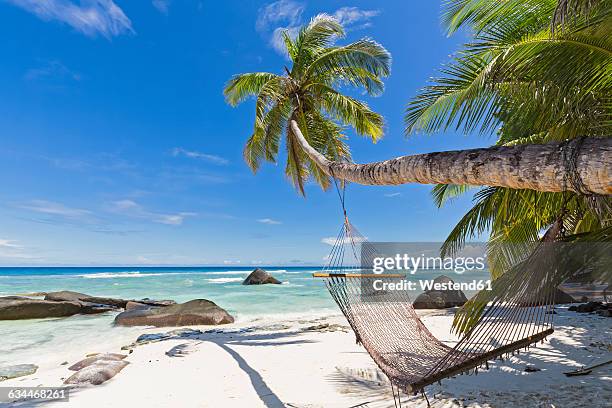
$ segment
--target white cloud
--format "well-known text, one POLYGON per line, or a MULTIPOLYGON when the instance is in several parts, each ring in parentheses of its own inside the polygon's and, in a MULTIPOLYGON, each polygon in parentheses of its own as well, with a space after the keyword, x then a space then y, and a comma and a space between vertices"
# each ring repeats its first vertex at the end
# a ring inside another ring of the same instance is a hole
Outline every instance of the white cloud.
POLYGON ((139 204, 138 204, 134 201, 125 199, 127 200, 121 200, 113 202, 113 204, 116 210, 121 211, 129 211, 133 209, 137 209, 141 208, 139 204))
POLYGON ((22 248, 21 246, 14 243, 15 242, 14 240, 0 239, 0 248, 17 249, 22 248))
POLYGON ((19 205, 17 206, 20 208, 44 214, 52 215, 72 219, 80 219, 88 217, 92 214, 90 211, 82 209, 68 207, 61 203, 43 200, 32 200, 27 203, 19 205))
POLYGON ((239 264, 242 262, 239 260, 225 260, 224 259, 223 264, 228 265, 232 265, 239 264))
POLYGON ((271 37, 270 41, 270 45, 280 54, 285 55, 287 54, 286 47, 283 35, 283 32, 286 32, 290 37, 294 39, 299 32, 300 28, 299 26, 291 26, 287 27, 279 27, 274 30, 271 37))
POLYGON ((0 239, 0 259, 8 259, 15 260, 13 259, 30 260, 39 259, 39 257, 35 255, 31 254, 25 252, 25 248, 21 245, 17 244, 15 240, 4 239, 0 239))
POLYGON ((380 14, 380 10, 362 10, 356 7, 342 7, 336 11, 333 15, 347 30, 365 28, 370 26, 371 24, 370 20, 380 14))
POLYGON ((136 257, 136 261, 140 264, 154 264, 157 262, 155 262, 151 259, 145 256, 141 255, 140 255, 136 257))
POLYGON ((286 53, 282 32, 286 30, 291 37, 295 37, 302 22, 302 16, 304 9, 304 4, 290 0, 281 0, 269 4, 259 9, 258 16, 256 23, 256 30, 265 36, 269 36, 270 45, 279 53, 285 55, 286 53))
MULTIPOLYGON (((256 25, 257 31, 264 36, 269 38, 269 43, 279 54, 286 55, 286 50, 282 33, 286 31, 290 37, 295 38, 299 31, 300 27, 304 24, 303 15, 305 7, 304 3, 291 0, 281 0, 269 4, 259 9, 256 25)), ((332 16, 338 20, 347 30, 354 30, 369 27, 371 24, 370 20, 381 13, 377 10, 363 10, 356 7, 342 7, 334 12, 332 16)))
POLYGON ((105 217, 88 210, 77 208, 69 207, 61 203, 44 200, 32 200, 24 203, 15 204, 15 207, 44 215, 36 217, 35 216, 24 218, 31 222, 49 225, 57 225, 74 227, 97 233, 107 234, 124 235, 132 233, 141 232, 136 230, 116 229, 112 223, 105 217))
POLYGON ((263 224, 274 225, 278 225, 283 223, 279 221, 269 218, 261 218, 263 219, 259 219, 256 221, 263 224))
POLYGON ((152 0, 152 5, 160 12, 164 14, 168 14, 170 4, 170 0, 152 0))
POLYGON ((113 0, 82 0, 77 4, 69 0, 6 0, 9 2, 29 12, 46 21, 56 20, 69 25, 78 31, 86 35, 91 36, 101 35, 108 38, 126 33, 133 32, 131 21, 124 13, 121 8, 114 3, 113 0))
POLYGON ((185 148, 176 147, 171 152, 174 157, 184 156, 185 157, 204 160, 209 162, 220 165, 226 165, 230 162, 228 160, 222 157, 201 152, 184 149, 185 148))
POLYGON ((198 215, 193 212, 182 212, 177 214, 157 214, 151 219, 155 222, 168 225, 182 225, 183 221, 188 217, 192 217, 198 215))
MULTIPOLYGON (((344 237, 340 242, 344 245, 353 243, 356 244, 368 241, 367 240, 367 237, 355 237, 351 238, 347 237, 344 237)), ((328 245, 333 246, 337 244, 338 238, 336 237, 327 237, 321 239, 321 242, 328 245)))
POLYGON ((155 223, 178 226, 183 224, 183 223, 186 218, 196 216, 197 214, 193 212, 182 212, 171 214, 153 212, 149 211, 133 200, 126 199, 112 202, 110 208, 112 212, 135 218, 145 219, 155 223))
POLYGON ((82 76, 78 73, 69 69, 62 63, 56 60, 46 62, 39 67, 30 69, 26 71, 24 78, 29 81, 45 80, 49 79, 62 80, 68 79, 74 81, 80 81, 82 76))
POLYGON ((394 192, 396 193, 388 193, 383 195, 388 198, 393 198, 401 196, 402 194, 398 192, 394 192))
POLYGON ((290 26, 294 26, 300 24, 302 15, 304 10, 304 4, 290 0, 281 0, 269 4, 259 9, 256 24, 256 29, 261 32, 265 31, 278 24, 284 23, 290 26))
POLYGON ((0 259, 12 259, 29 260, 33 260, 40 259, 40 257, 33 255, 20 252, 8 252, 2 251, 0 248, 0 259))

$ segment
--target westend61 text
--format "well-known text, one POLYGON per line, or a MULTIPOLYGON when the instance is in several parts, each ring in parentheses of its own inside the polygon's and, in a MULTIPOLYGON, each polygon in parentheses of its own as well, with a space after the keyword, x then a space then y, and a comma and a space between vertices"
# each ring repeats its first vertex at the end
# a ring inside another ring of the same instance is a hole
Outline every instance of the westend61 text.
POLYGON ((380 279, 378 279, 373 281, 373 288, 378 291, 409 291, 420 290, 424 291, 429 290, 437 290, 441 291, 450 290, 473 291, 491 290, 491 280, 474 280, 470 282, 434 282, 434 280, 419 280, 417 286, 417 282, 405 280, 402 280, 394 282, 386 282, 380 279))

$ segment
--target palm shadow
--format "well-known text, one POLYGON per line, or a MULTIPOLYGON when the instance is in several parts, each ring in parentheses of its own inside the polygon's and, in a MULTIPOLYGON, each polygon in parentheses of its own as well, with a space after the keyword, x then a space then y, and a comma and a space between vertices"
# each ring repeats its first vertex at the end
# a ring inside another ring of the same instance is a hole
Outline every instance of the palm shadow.
POLYGON ((226 352, 237 362, 240 369, 248 375, 253 388, 264 405, 268 408, 285 408, 286 406, 272 389, 267 384, 259 372, 255 369, 235 350, 231 346, 247 346, 251 347, 255 346, 278 347, 285 345, 290 345, 311 343, 313 341, 302 339, 290 339, 302 333, 299 331, 291 331, 287 332, 257 333, 245 332, 247 333, 230 333, 208 337, 201 337, 201 340, 207 341, 215 344, 221 348, 226 352))

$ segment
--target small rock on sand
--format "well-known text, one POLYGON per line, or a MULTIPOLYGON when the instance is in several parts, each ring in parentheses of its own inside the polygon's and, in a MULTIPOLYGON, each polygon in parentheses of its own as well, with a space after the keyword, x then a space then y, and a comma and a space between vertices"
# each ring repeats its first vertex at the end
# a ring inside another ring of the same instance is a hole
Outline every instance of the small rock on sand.
POLYGON ((64 381, 64 384, 69 384, 82 385, 87 384, 98 385, 103 383, 114 377, 118 373, 130 363, 122 360, 99 360, 81 369, 64 381))
POLYGON ((21 364, 15 365, 10 366, 0 367, 0 381, 2 381, 10 379, 29 375, 34 374, 37 370, 39 366, 32 364, 21 364))
POLYGON ((334 332, 338 331, 347 332, 350 330, 349 327, 338 324, 334 324, 325 323, 321 324, 307 327, 302 330, 306 331, 329 332, 334 332))
POLYGON ((114 361, 118 361, 122 360, 127 357, 126 355, 113 353, 106 353, 102 354, 98 354, 94 356, 88 357, 72 365, 67 369, 74 371, 78 371, 98 361, 103 360, 114 361))

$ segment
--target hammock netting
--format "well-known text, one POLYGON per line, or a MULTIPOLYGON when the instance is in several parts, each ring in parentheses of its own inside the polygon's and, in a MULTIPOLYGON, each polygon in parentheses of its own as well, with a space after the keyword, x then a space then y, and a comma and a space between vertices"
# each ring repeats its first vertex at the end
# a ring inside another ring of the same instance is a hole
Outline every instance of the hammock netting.
POLYGON ((355 333, 357 342, 361 344, 381 370, 389 377, 392 386, 407 393, 423 392, 424 387, 449 377, 473 370, 477 371, 480 366, 488 366, 488 361, 504 356, 543 340, 553 332, 552 319, 554 304, 554 290, 558 284, 554 271, 540 266, 535 272, 531 269, 505 274, 493 284, 504 284, 504 289, 493 300, 482 303, 479 307, 476 319, 455 342, 443 342, 437 339, 422 322, 412 305, 408 290, 375 290, 374 281, 391 283, 406 279, 400 274, 375 274, 364 260, 376 256, 378 252, 375 246, 359 233, 346 217, 328 259, 328 263, 323 272, 315 275, 323 278, 329 291, 355 333))

